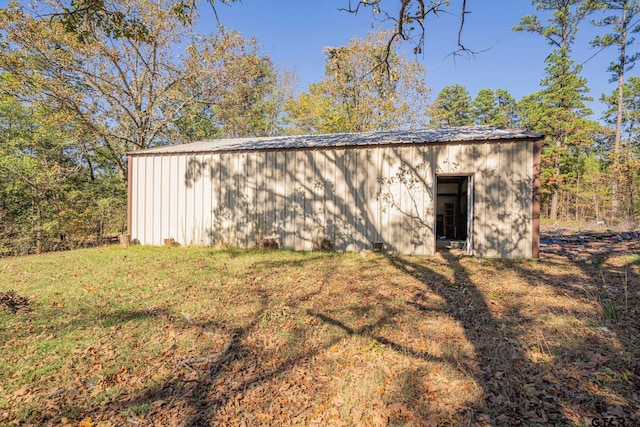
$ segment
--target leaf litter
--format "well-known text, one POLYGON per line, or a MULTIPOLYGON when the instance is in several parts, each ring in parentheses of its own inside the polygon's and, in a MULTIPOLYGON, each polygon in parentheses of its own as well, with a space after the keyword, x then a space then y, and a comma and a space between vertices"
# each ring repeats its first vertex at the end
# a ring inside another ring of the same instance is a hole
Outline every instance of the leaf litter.
POLYGON ((14 314, 19 313, 27 313, 30 309, 29 304, 29 300, 25 297, 18 294, 15 291, 11 290, 9 291, 0 293, 0 308, 5 308, 9 310, 14 314))
MULTIPOLYGON (((0 381, 0 423, 11 425, 74 425, 99 426, 134 425, 519 425, 586 424, 598 417, 615 417, 638 423, 640 378, 638 330, 640 292, 638 251, 618 251, 593 263, 580 262, 565 254, 549 252, 542 261, 492 260, 445 256, 425 258, 370 255, 365 258, 355 255, 207 251, 187 248, 168 253, 177 263, 196 260, 211 278, 190 281, 164 261, 164 271, 156 276, 153 266, 155 252, 140 247, 127 252, 137 263, 129 268, 136 280, 131 289, 101 286, 93 307, 84 294, 73 301, 70 289, 63 309, 51 307, 47 300, 38 298, 39 287, 19 291, 37 302, 29 323, 13 323, 14 334, 0 349, 0 363, 12 367, 0 381), (66 347, 51 347, 49 356, 24 357, 67 333, 66 347), (55 326, 45 327, 53 315, 63 317, 55 326), (58 370, 41 371, 47 364, 60 362, 58 370), (70 310, 75 303, 90 314, 70 310), (77 329, 65 327, 75 320, 77 329)), ((120 252, 101 249, 100 258, 118 257, 120 252)), ((70 269, 87 263, 83 256, 70 269)))

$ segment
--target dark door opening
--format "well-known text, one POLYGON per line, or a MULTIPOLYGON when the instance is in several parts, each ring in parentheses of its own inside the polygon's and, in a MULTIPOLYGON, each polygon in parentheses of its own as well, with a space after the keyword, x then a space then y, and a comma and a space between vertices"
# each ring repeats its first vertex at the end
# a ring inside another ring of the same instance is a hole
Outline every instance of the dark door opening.
POLYGON ((472 254, 472 207, 473 203, 471 186, 472 176, 436 176, 436 251, 443 251, 453 249, 466 249, 468 254, 472 254))

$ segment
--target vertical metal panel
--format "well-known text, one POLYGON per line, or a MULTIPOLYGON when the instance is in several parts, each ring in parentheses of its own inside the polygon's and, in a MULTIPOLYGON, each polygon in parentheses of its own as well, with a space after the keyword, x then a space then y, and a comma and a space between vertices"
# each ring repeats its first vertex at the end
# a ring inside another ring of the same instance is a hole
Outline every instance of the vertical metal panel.
POLYGON ((292 226, 294 235, 293 238, 294 243, 293 248, 296 250, 304 250, 304 239, 303 235, 304 223, 304 187, 305 183, 304 170, 304 157, 302 157, 300 150, 292 151, 291 162, 288 168, 289 177, 292 184, 291 195, 293 211, 292 226))
POLYGON ((449 173, 449 168, 448 145, 437 145, 433 147, 433 154, 436 174, 443 173, 449 173))
POLYGON ((370 243, 383 241, 382 229, 383 219, 383 209, 381 200, 383 172, 383 149, 378 148, 374 149, 370 149, 371 170, 374 172, 369 175, 370 191, 372 210, 374 213, 374 220, 370 235, 370 243))
POLYGON ((343 214, 342 221, 344 229, 345 251, 352 251, 358 250, 358 245, 354 240, 358 214, 363 206, 357 203, 357 155, 356 150, 348 149, 345 152, 343 177, 344 181, 343 185, 344 189, 343 214))
MULTIPOLYGON (((185 241, 187 245, 197 245, 198 241, 197 225, 195 221, 196 203, 197 203, 196 192, 197 184, 198 180, 194 178, 189 179, 189 172, 187 172, 183 175, 183 179, 185 182, 185 208, 184 217, 185 241)), ((185 157, 185 168, 188 170, 194 167, 193 162, 196 161, 196 156, 190 155, 185 157)))
POLYGON ((177 233, 176 238, 179 243, 183 245, 188 245, 188 231, 186 228, 185 219, 187 207, 186 204, 186 187, 185 183, 186 177, 186 155, 177 155, 176 170, 177 174, 176 181, 176 191, 177 195, 176 206, 176 221, 177 233))
POLYGON ((476 144, 462 144, 460 153, 462 170, 470 176, 468 181, 467 196, 467 234, 467 243, 470 245, 467 247, 467 251, 470 255, 474 253, 475 241, 474 237, 475 233, 475 193, 475 183, 479 175, 476 174, 477 169, 475 166, 479 153, 476 144))
POLYGON ((528 155, 530 160, 532 175, 532 256, 534 258, 539 258, 540 234, 540 173, 541 151, 543 140, 541 139, 533 143, 533 148, 528 155))
POLYGON ((235 238, 235 232, 231 222, 231 201, 235 190, 232 186, 231 158, 231 154, 227 153, 221 153, 219 159, 220 177, 219 181, 220 185, 219 192, 220 196, 219 201, 219 206, 217 218, 217 227, 220 243, 224 245, 231 245, 235 238))
POLYGON ((426 190, 424 186, 424 179, 422 176, 422 164, 417 147, 413 146, 408 147, 411 171, 412 172, 410 186, 408 187, 410 194, 409 205, 409 209, 411 213, 411 234, 409 242, 412 254, 422 254, 424 249, 424 224, 426 219, 424 209, 424 201, 426 190))
POLYGON ((377 168, 374 162, 372 150, 368 149, 361 150, 364 154, 361 159, 358 179, 363 190, 362 197, 362 202, 364 206, 363 214, 364 218, 364 236, 366 244, 365 248, 370 250, 372 242, 376 240, 374 231, 377 218, 377 211, 374 206, 375 202, 375 193, 377 189, 377 168))
POLYGON ((412 146, 407 146, 400 149, 403 166, 401 181, 402 192, 401 197, 402 203, 401 207, 404 220, 402 224, 403 235, 402 240, 402 253, 415 253, 416 238, 415 233, 417 225, 416 216, 422 214, 416 210, 417 198, 421 197, 418 186, 418 182, 415 153, 412 146))
POLYGON ((245 193, 247 204, 246 210, 247 220, 247 226, 246 230, 247 236, 246 247, 253 247, 259 243, 257 237, 256 230, 256 226, 258 219, 257 215, 258 211, 256 200, 256 177, 257 173, 256 162, 257 152, 252 152, 247 154, 246 163, 246 170, 245 193))
POLYGON ((268 235, 267 226, 266 207, 267 209, 267 190, 265 182, 265 178, 267 173, 267 152, 260 152, 256 154, 256 190, 257 194, 256 198, 257 214, 257 222, 256 226, 257 240, 261 240, 264 236, 268 235))
POLYGON ((451 174, 457 173, 461 173, 462 171, 461 165, 462 161, 460 151, 461 153, 461 148, 459 144, 447 144, 446 147, 448 148, 447 159, 447 165, 448 169, 447 172, 451 174))
POLYGON ((304 151, 300 154, 304 157, 304 224, 304 230, 303 234, 305 242, 304 245, 306 250, 312 250, 313 248, 315 205, 315 178, 316 174, 315 151, 304 151))
POLYGON ((130 176, 128 176, 128 180, 130 183, 130 188, 127 190, 130 198, 128 201, 129 210, 130 214, 128 232, 132 239, 138 239, 138 230, 139 226, 138 213, 138 203, 140 187, 138 182, 139 166, 139 157, 135 156, 130 156, 129 163, 130 176))
POLYGON ((139 159, 138 168, 138 187, 139 191, 137 199, 138 213, 138 239, 141 244, 146 244, 145 239, 146 217, 146 207, 147 177, 146 158, 143 157, 139 159))
POLYGON ((459 163, 460 171, 464 174, 470 174, 474 172, 473 163, 473 144, 462 144, 459 148, 458 153, 458 157, 456 158, 456 162, 459 163))
POLYGON ((275 152, 274 177, 274 199, 275 221, 275 234, 279 236, 281 245, 284 244, 284 225, 286 217, 286 182, 285 177, 286 159, 285 152, 281 151, 275 152))
POLYGON ((413 210, 415 217, 412 223, 412 249, 415 254, 422 255, 429 253, 432 245, 433 237, 430 228, 434 222, 434 214, 431 208, 433 201, 431 178, 432 172, 430 166, 430 161, 426 161, 431 158, 427 147, 411 147, 411 156, 414 160, 412 166, 415 171, 414 203, 413 210))
POLYGON ((171 184, 170 161, 170 157, 166 156, 159 156, 160 164, 160 180, 155 184, 160 186, 162 196, 160 212, 157 214, 160 218, 160 239, 168 238, 171 237, 169 233, 169 228, 171 212, 170 193, 171 184))
POLYGON ((402 164, 400 156, 401 151, 394 147, 387 147, 389 170, 386 179, 388 183, 389 199, 386 204, 389 219, 388 228, 389 233, 387 239, 390 245, 389 249, 394 252, 402 252, 404 249, 404 226, 406 219, 406 215, 402 212, 404 193, 402 180, 402 164))
POLYGON ((284 221, 283 225, 284 229, 284 247, 293 249, 296 248, 296 218, 297 214, 296 193, 297 186, 296 183, 296 156, 294 151, 286 151, 284 155, 284 221))
POLYGON ((334 155, 333 160, 334 173, 333 184, 334 182, 333 203, 333 228, 334 234, 333 238, 335 250, 340 251, 344 251, 347 246, 347 241, 346 237, 347 233, 346 214, 346 185, 345 149, 332 150, 334 155))
POLYGON ((354 205, 358 207, 354 220, 355 221, 354 242, 356 246, 354 249, 359 251, 368 248, 367 228, 371 219, 371 212, 367 197, 368 170, 369 166, 366 149, 352 150, 356 165, 353 171, 354 205))
POLYGON ((378 174, 377 176, 378 186, 376 196, 378 219, 376 226, 377 236, 377 241, 383 242, 387 243, 388 217, 387 209, 383 200, 383 192, 387 192, 386 186, 383 181, 388 175, 388 160, 384 148, 382 148, 377 150, 378 174))
POLYGON ((474 226, 474 249, 476 254, 480 256, 485 256, 486 248, 486 234, 487 227, 486 220, 486 216, 488 200, 487 186, 486 184, 488 175, 486 170, 487 166, 486 162, 487 148, 487 144, 484 143, 480 144, 474 144, 474 166, 476 171, 474 183, 474 226))
POLYGON ((498 257, 500 254, 500 244, 499 240, 500 232, 499 214, 501 206, 501 189, 499 173, 500 169, 500 152, 503 148, 500 142, 495 144, 485 144, 486 150, 486 165, 483 176, 486 190, 484 219, 485 227, 485 238, 483 243, 484 251, 483 256, 492 257, 498 257))
POLYGON ((275 170, 276 166, 275 159, 275 152, 266 152, 266 166, 264 176, 265 180, 266 202, 265 208, 267 233, 269 235, 273 234, 277 231, 277 227, 275 211, 276 208, 275 203, 275 170))
POLYGON ((152 216, 150 214, 150 220, 152 224, 152 232, 151 245, 162 245, 162 201, 162 162, 160 156, 153 156, 149 158, 152 162, 153 174, 153 179, 151 183, 153 194, 152 216))
POLYGON ((210 183, 211 181, 210 195, 211 199, 210 204, 209 216, 207 233, 211 244, 217 244, 220 240, 220 211, 222 203, 221 202, 220 154, 214 153, 209 156, 208 173, 210 183))
POLYGON ((391 162, 390 155, 392 150, 388 147, 383 147, 381 151, 381 196, 379 200, 381 212, 381 222, 379 231, 387 249, 391 251, 396 251, 393 240, 392 231, 391 229, 393 221, 390 206, 394 190, 393 185, 388 181, 391 174, 391 162))
POLYGON ((435 173, 456 174, 475 174, 474 235, 476 254, 483 256, 531 256, 533 252, 532 198, 528 196, 533 187, 531 142, 505 142, 498 143, 442 144, 427 146, 404 146, 212 154, 161 156, 131 156, 131 165, 129 206, 132 237, 146 244, 162 244, 162 239, 172 237, 184 244, 211 244, 211 238, 242 247, 252 246, 263 236, 276 233, 284 247, 310 250, 326 237, 332 241, 336 250, 361 250, 374 241, 384 241, 387 249, 404 253, 429 254, 434 250, 436 188, 434 179, 435 173))
POLYGON ((203 167, 201 155, 192 155, 189 160, 192 171, 192 178, 190 184, 187 186, 188 190, 188 198, 191 197, 191 202, 187 202, 192 210, 188 216, 191 220, 191 226, 189 227, 190 235, 190 245, 202 245, 205 234, 203 220, 203 203, 202 196, 204 184, 203 181, 203 167))
POLYGON ((133 188, 133 160, 131 155, 127 155, 126 161, 127 161, 127 217, 127 225, 126 232, 130 237, 132 234, 132 224, 133 220, 132 215, 132 206, 133 198, 132 194, 133 188))
POLYGON ((399 168, 399 163, 397 153, 394 147, 388 147, 385 151, 385 156, 388 169, 385 175, 386 187, 386 195, 387 199, 384 203, 386 211, 387 223, 385 230, 387 234, 385 240, 387 243, 387 249, 392 252, 398 252, 400 249, 400 237, 401 233, 400 228, 400 224, 402 217, 399 212, 399 207, 401 204, 401 186, 397 180, 397 176, 399 168))
POLYGON ((514 222, 514 228, 512 231, 512 238, 516 244, 514 255, 522 257, 531 257, 532 221, 531 209, 532 197, 531 199, 532 186, 530 162, 531 150, 529 150, 529 143, 524 143, 520 142, 514 144, 514 151, 513 166, 514 170, 513 181, 514 203, 519 212, 514 222))
POLYGON ((233 177, 234 175, 233 186, 237 189, 235 193, 236 199, 231 207, 231 213, 232 219, 237 231, 237 242, 234 244, 240 247, 246 247, 248 240, 247 230, 248 226, 247 209, 248 202, 246 194, 246 167, 247 153, 239 153, 234 156, 235 160, 233 163, 233 177))
POLYGON ((229 170, 228 181, 228 200, 227 204, 228 210, 226 220, 228 233, 230 237, 227 244, 236 247, 240 245, 242 231, 240 226, 242 219, 240 218, 241 212, 240 208, 241 200, 239 172, 240 166, 239 167, 241 153, 230 153, 228 157, 228 166, 229 170))
POLYGON ((396 251, 400 253, 405 253, 409 250, 408 241, 410 234, 410 217, 406 210, 408 194, 405 181, 404 181, 407 176, 407 167, 405 160, 403 147, 390 147, 393 166, 391 178, 395 189, 394 202, 392 208, 392 214, 394 218, 393 225, 396 251))
POLYGON ((131 175, 127 178, 130 182, 130 188, 128 191, 130 195, 130 199, 127 204, 130 206, 130 225, 128 231, 132 240, 135 239, 139 240, 139 228, 140 224, 139 215, 139 203, 141 186, 139 181, 140 171, 140 157, 134 156, 129 156, 129 168, 131 175))
POLYGON ((425 192, 424 210, 426 241, 425 254, 435 254, 436 225, 435 222, 436 209, 435 211, 436 195, 435 166, 435 150, 433 146, 428 146, 421 149, 422 155, 421 159, 424 165, 424 171, 422 175, 425 180, 425 192))
POLYGON ((203 183, 202 188, 202 202, 201 225, 203 231, 203 235, 202 237, 204 245, 208 246, 212 244, 211 236, 212 218, 212 203, 213 198, 212 193, 213 184, 212 173, 212 154, 203 154, 201 160, 203 169, 202 176, 203 183))
POLYGON ((313 194, 314 192, 313 211, 313 224, 312 241, 315 249, 322 239, 326 237, 326 217, 325 210, 326 188, 327 184, 326 179, 326 157, 324 151, 318 150, 313 152, 314 157, 313 194))
POLYGON ((178 186, 181 185, 180 179, 181 178, 178 173, 178 156, 165 156, 168 162, 168 169, 167 174, 170 180, 168 184, 167 192, 168 192, 167 200, 168 210, 168 229, 166 237, 176 239, 174 240, 179 241, 178 225, 178 186))
POLYGON ((408 253, 416 254, 420 245, 420 233, 421 229, 420 222, 424 213, 421 207, 423 196, 423 186, 419 176, 420 172, 419 169, 420 163, 417 154, 417 149, 413 146, 408 146, 403 150, 405 153, 403 157, 407 165, 407 172, 405 180, 405 195, 403 198, 404 204, 404 209, 408 216, 407 221, 407 227, 408 227, 405 246, 408 253))
POLYGON ((321 201, 323 212, 323 224, 324 234, 317 238, 316 245, 322 244, 322 240, 327 239, 332 242, 335 242, 335 236, 336 232, 335 225, 336 212, 335 195, 336 169, 336 150, 322 150, 320 153, 324 167, 324 172, 321 178, 324 190, 321 194, 321 201))
POLYGON ((144 157, 145 169, 145 181, 144 186, 145 190, 144 199, 144 231, 143 240, 144 244, 153 244, 153 228, 154 216, 153 203, 154 193, 153 188, 154 181, 153 156, 144 157))
POLYGON ((512 163, 513 157, 513 142, 501 142, 500 145, 498 177, 500 190, 498 194, 499 198, 496 210, 498 222, 497 229, 499 234, 498 247, 499 256, 504 257, 513 256, 515 241, 512 235, 512 222, 513 218, 521 213, 514 204, 512 179, 513 179, 512 163))
POLYGON ((294 200, 295 210, 295 217, 294 221, 295 227, 295 241, 294 246, 295 250, 307 250, 307 242, 311 242, 305 226, 305 205, 306 183, 305 170, 307 169, 305 161, 306 159, 304 151, 300 150, 294 151, 293 178, 295 182, 295 186, 294 190, 295 194, 294 200))
POLYGON ((199 218, 200 234, 200 245, 209 245, 210 212, 210 183, 208 163, 209 156, 203 153, 200 155, 201 175, 201 180, 200 193, 196 196, 200 198, 201 207, 197 214, 199 218))

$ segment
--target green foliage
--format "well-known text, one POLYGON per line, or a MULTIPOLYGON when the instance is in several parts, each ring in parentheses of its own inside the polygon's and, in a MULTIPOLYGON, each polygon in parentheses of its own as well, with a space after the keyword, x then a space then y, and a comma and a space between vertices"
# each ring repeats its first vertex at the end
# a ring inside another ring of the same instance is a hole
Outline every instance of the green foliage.
POLYGON ((58 2, 23 5, 12 3, 0 10, 0 94, 0 132, 3 143, 0 149, 0 255, 24 254, 100 243, 107 235, 123 232, 126 226, 126 152, 163 144, 223 136, 267 135, 278 131, 275 125, 284 100, 276 88, 278 76, 269 57, 261 53, 257 42, 220 28, 217 34, 205 37, 191 31, 192 16, 185 19, 190 6, 184 2, 137 0, 124 0, 119 2, 75 1, 67 8, 58 2))
POLYGON ((585 118, 592 112, 585 106, 585 101, 590 100, 585 79, 580 76, 581 67, 575 65, 570 56, 571 49, 580 24, 595 7, 593 2, 585 0, 538 0, 533 2, 538 10, 551 13, 547 18, 547 26, 543 24, 537 16, 525 16, 514 30, 535 33, 542 36, 554 49, 546 59, 546 75, 541 82, 542 90, 520 100, 517 108, 521 126, 546 135, 541 161, 541 179, 543 188, 542 199, 543 212, 547 213, 551 219, 557 219, 561 192, 565 186, 573 185, 580 174, 576 160, 583 151, 591 147, 596 136, 600 131, 597 124, 585 118))
POLYGON ((287 120, 291 125, 290 129, 292 133, 307 134, 322 134, 337 133, 347 131, 349 127, 348 119, 340 105, 336 103, 334 99, 328 95, 326 95, 318 84, 313 84, 309 86, 308 92, 303 92, 295 99, 291 99, 286 107, 287 113, 287 120))
POLYGON ((532 4, 543 14, 548 16, 546 27, 537 15, 529 15, 522 17, 519 25, 513 27, 513 31, 520 31, 531 32, 540 35, 562 56, 568 56, 576 35, 579 29, 579 25, 592 11, 596 9, 598 2, 590 0, 532 0, 532 4))
MULTIPOLYGON (((79 41, 88 42, 97 30, 115 39, 146 40, 150 38, 148 23, 137 16, 128 15, 113 5, 103 0, 72 0, 68 6, 62 7, 62 10, 53 15, 53 19, 60 23, 67 32, 77 37, 79 41)), ((197 5, 195 0, 179 0, 172 3, 170 10, 177 20, 183 24, 192 24, 197 13, 197 5)), ((215 0, 207 0, 215 12, 215 0)), ((221 3, 231 3, 237 0, 217 0, 221 3)))
POLYGON ((276 82, 271 59, 260 53, 256 40, 247 40, 237 33, 221 29, 217 34, 205 37, 194 33, 189 25, 174 13, 175 3, 170 1, 127 0, 109 4, 109 13, 132 17, 144 23, 144 37, 138 37, 133 34, 114 34, 113 25, 89 19, 77 22, 78 27, 69 32, 60 20, 43 18, 43 8, 52 8, 54 14, 64 12, 58 3, 48 7, 35 2, 30 8, 11 5, 0 12, 0 25, 3 41, 0 51, 0 69, 10 73, 13 84, 6 86, 9 93, 31 104, 62 109, 89 132, 91 149, 120 169, 122 178, 127 178, 125 152, 187 139, 199 135, 207 137, 218 134, 232 136, 266 133, 267 95, 276 82), (202 124, 209 117, 213 118, 214 127, 202 124), (92 36, 79 39, 75 35, 86 33, 92 36))
POLYGON ((638 113, 637 91, 633 87, 637 82, 633 76, 629 80, 629 84, 625 84, 626 73, 631 70, 640 56, 640 52, 633 52, 635 38, 631 35, 640 31, 640 26, 636 18, 640 15, 640 2, 636 0, 612 0, 602 2, 602 7, 605 11, 615 13, 593 23, 597 26, 610 28, 612 32, 596 37, 592 42, 592 46, 604 48, 615 45, 617 56, 608 69, 611 73, 611 82, 617 82, 617 89, 611 96, 603 95, 601 99, 610 105, 603 118, 615 128, 612 145, 608 158, 610 165, 610 176, 612 188, 612 216, 619 216, 619 208, 623 206, 627 219, 634 220, 637 213, 636 202, 638 195, 636 190, 638 182, 638 169, 640 161, 634 148, 635 131, 638 113))
POLYGON ((430 125, 437 127, 445 127, 468 126, 473 124, 473 120, 471 102, 471 98, 467 90, 464 86, 455 85, 444 87, 438 95, 434 103, 430 108, 430 125))
POLYGON ((370 33, 366 40, 354 37, 347 46, 325 48, 325 78, 320 82, 310 86, 307 93, 303 93, 287 104, 287 120, 293 133, 313 133, 358 132, 374 130, 389 130, 412 126, 421 127, 426 113, 426 101, 430 92, 424 83, 424 68, 417 62, 408 60, 393 50, 396 45, 392 43, 391 52, 387 55, 388 32, 370 33))
POLYGON ((78 149, 78 140, 86 135, 83 128, 75 125, 66 114, 43 107, 27 107, 12 97, 5 96, 0 99, 0 138, 3 142, 0 147, 0 255, 16 255, 72 247, 85 243, 88 236, 99 241, 105 234, 123 231, 125 210, 124 189, 121 177, 104 169, 97 175, 90 169, 87 154, 78 149))
POLYGON ((480 125, 502 126, 507 127, 512 126, 514 119, 515 101, 508 91, 501 89, 494 91, 490 89, 481 89, 473 101, 471 106, 473 119, 475 124, 480 125))
POLYGON ((592 47, 602 48, 612 46, 617 46, 617 55, 616 60, 612 61, 608 69, 612 73, 611 82, 616 82, 628 71, 632 69, 634 64, 640 57, 640 52, 630 52, 634 45, 635 39, 629 35, 640 31, 640 25, 636 19, 640 14, 640 0, 601 0, 598 7, 608 12, 613 11, 614 15, 608 15, 601 19, 593 21, 593 24, 598 27, 610 27, 613 32, 596 36, 591 43, 592 47))
MULTIPOLYGON (((622 123, 623 139, 627 140, 631 146, 640 147, 640 77, 632 76, 625 83, 622 88, 622 109, 623 113, 621 117, 622 123)), ((603 112, 603 119, 609 124, 614 125, 617 119, 618 103, 618 93, 617 89, 608 95, 602 95, 600 99, 609 107, 603 112)))
POLYGON ((640 78, 633 76, 622 86, 621 94, 616 88, 610 95, 602 95, 601 99, 608 107, 603 114, 604 121, 611 125, 617 125, 619 118, 620 140, 617 152, 615 148, 615 138, 612 134, 606 143, 607 155, 604 159, 608 168, 608 180, 614 180, 618 185, 618 203, 621 210, 620 214, 632 221, 640 216, 640 89, 640 78), (622 99, 622 102, 619 109, 618 99, 622 99))

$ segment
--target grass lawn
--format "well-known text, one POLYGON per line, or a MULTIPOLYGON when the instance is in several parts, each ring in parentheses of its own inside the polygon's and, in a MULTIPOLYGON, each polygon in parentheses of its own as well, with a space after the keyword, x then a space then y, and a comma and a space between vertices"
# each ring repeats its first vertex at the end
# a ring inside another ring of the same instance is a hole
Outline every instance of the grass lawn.
POLYGON ((541 260, 493 260, 451 256, 419 257, 276 251, 268 252, 193 248, 109 247, 0 260, 0 295, 12 292, 28 299, 28 306, 0 305, 0 425, 250 425, 263 424, 286 425, 590 425, 595 417, 640 422, 640 254, 623 253, 579 263, 554 255, 541 260))

